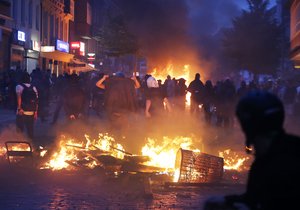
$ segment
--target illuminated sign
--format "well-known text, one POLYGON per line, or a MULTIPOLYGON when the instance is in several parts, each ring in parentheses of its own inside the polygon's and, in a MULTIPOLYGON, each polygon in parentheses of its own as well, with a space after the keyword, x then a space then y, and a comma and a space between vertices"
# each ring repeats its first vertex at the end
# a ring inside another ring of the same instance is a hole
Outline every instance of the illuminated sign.
POLYGON ((17 31, 17 40, 20 41, 25 42, 26 41, 25 36, 25 32, 19 31, 17 31))
POLYGON ((81 56, 85 56, 85 43, 81 42, 80 42, 80 50, 79 48, 80 54, 81 56))
POLYGON ((40 51, 40 46, 39 42, 38 42, 34 40, 32 40, 32 50, 36 51, 40 51))
POLYGON ((69 53, 69 43, 59 40, 56 40, 56 50, 63 52, 69 53))
POLYGON ((87 59, 90 61, 94 61, 95 59, 95 53, 88 53, 87 55, 87 59))
POLYGON ((95 65, 90 63, 88 65, 93 68, 95 68, 95 65))
POLYGON ((55 47, 53 46, 41 46, 41 52, 54 52, 55 51, 55 47))
POLYGON ((94 57, 95 55, 95 53, 88 53, 87 55, 91 57, 94 57))
POLYGON ((80 47, 80 42, 71 42, 70 45, 71 45, 71 49, 79 49, 80 47))
POLYGON ((71 48, 73 53, 76 54, 78 54, 82 56, 85 56, 85 43, 77 41, 78 42, 71 42, 70 45, 71 48))

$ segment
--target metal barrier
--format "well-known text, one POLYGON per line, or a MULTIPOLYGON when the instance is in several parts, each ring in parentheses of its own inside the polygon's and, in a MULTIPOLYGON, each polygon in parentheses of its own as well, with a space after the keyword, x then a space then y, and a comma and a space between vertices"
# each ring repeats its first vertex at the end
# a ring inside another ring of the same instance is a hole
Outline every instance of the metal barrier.
POLYGON ((5 141, 7 159, 10 165, 12 162, 12 160, 17 160, 15 159, 30 157, 32 160, 32 164, 33 162, 33 154, 32 147, 30 143, 26 141, 5 141))
POLYGON ((198 153, 188 150, 179 149, 177 153, 176 158, 175 168, 179 170, 179 176, 178 183, 212 183, 221 181, 223 174, 223 170, 224 162, 223 158, 203 153, 202 152, 198 153))

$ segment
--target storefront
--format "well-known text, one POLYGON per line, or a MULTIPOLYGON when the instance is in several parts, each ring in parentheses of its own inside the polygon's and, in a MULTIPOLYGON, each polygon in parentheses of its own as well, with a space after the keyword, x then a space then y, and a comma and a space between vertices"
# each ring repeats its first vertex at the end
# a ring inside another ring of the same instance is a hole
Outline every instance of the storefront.
POLYGON ((39 61, 40 47, 38 42, 34 40, 31 40, 30 49, 26 49, 25 52, 25 64, 28 72, 31 73, 33 69, 34 69, 39 66, 39 61))
POLYGON ((6 27, 0 26, 0 73, 9 69, 10 67, 10 53, 9 55, 10 47, 10 39, 12 30, 6 27))
POLYGON ((26 36, 25 32, 17 30, 13 30, 12 37, 12 42, 10 52, 10 67, 14 69, 19 68, 23 69, 27 67, 26 66, 24 60, 25 54, 25 50, 24 48, 26 40, 26 36))
POLYGON ((40 55, 41 59, 42 67, 44 69, 50 69, 52 73, 54 73, 57 75, 61 74, 65 72, 69 72, 68 65, 72 60, 74 56, 75 55, 69 54, 69 44, 66 42, 60 40, 56 40, 56 45, 54 46, 42 46, 40 55))

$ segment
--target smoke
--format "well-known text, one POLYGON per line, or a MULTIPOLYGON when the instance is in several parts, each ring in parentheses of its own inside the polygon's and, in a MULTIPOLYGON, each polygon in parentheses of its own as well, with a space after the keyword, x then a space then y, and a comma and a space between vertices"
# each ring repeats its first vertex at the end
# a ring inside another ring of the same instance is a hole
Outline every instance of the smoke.
POLYGON ((129 5, 128 1, 120 0, 119 4, 127 20, 131 30, 136 36, 140 45, 141 54, 147 57, 149 69, 165 65, 171 61, 176 66, 188 64, 196 61, 196 53, 195 48, 192 44, 188 31, 189 24, 188 15, 188 8, 186 2, 181 0, 164 0, 160 1, 156 0, 131 0, 129 5))
POLYGON ((226 67, 221 51, 222 47, 221 38, 222 40, 222 29, 227 27, 231 27, 232 23, 232 19, 237 16, 242 12, 241 8, 245 6, 246 1, 225 0, 216 0, 212 1, 200 0, 187 0, 189 11, 189 20, 191 24, 189 30, 191 36, 195 46, 197 46, 197 51, 203 63, 205 63, 207 67, 206 75, 210 78, 221 79, 227 74, 226 67))
POLYGON ((131 0, 130 2, 123 0, 116 0, 115 3, 120 9, 125 17, 128 25, 137 38, 141 49, 140 54, 146 57, 148 61, 148 66, 150 71, 155 67, 164 67, 167 63, 171 62, 179 68, 186 64, 190 64, 195 72, 199 72, 206 78, 214 74, 208 73, 216 70, 219 62, 220 36, 220 28, 231 26, 231 19, 241 13, 241 3, 233 0, 216 0, 212 1, 202 0, 131 0))

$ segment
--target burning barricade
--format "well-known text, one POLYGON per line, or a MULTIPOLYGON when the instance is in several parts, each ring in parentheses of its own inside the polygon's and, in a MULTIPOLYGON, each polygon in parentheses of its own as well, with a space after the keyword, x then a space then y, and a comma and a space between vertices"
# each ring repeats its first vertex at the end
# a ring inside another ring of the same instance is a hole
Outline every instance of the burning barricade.
MULTIPOLYGON (((163 175, 168 178, 167 182, 184 183, 214 183, 222 181, 225 170, 241 168, 245 159, 232 155, 233 154, 229 149, 219 153, 219 156, 210 155, 202 152, 198 149, 193 147, 194 143, 191 137, 183 137, 181 136, 172 138, 168 137, 164 137, 160 140, 148 138, 146 143, 142 148, 141 155, 137 155, 127 152, 121 144, 117 143, 113 137, 107 134, 100 134, 96 140, 87 135, 81 140, 75 139, 70 137, 62 136, 57 147, 47 150, 44 148, 40 148, 39 153, 39 164, 36 164, 38 169, 55 171, 60 170, 74 171, 81 170, 100 169, 107 174, 111 174, 115 176, 122 173, 134 173, 163 175)), ((27 148, 20 149, 14 145, 9 148, 1 148, 2 155, 6 152, 7 158, 12 159, 17 157, 10 157, 11 154, 28 153, 32 152, 30 145, 26 144, 27 148)))

